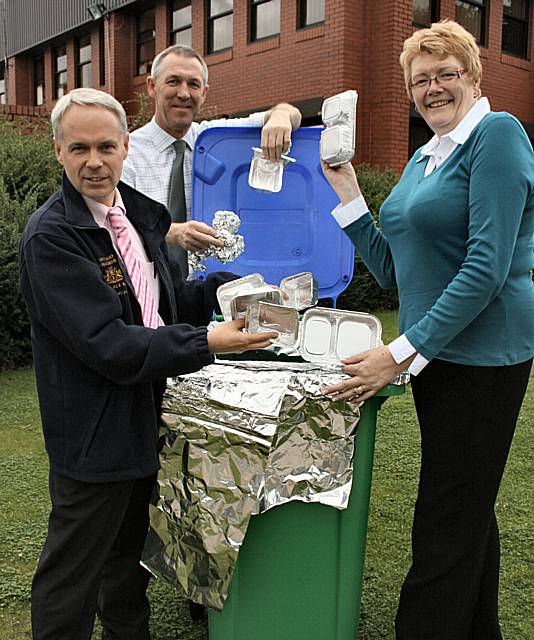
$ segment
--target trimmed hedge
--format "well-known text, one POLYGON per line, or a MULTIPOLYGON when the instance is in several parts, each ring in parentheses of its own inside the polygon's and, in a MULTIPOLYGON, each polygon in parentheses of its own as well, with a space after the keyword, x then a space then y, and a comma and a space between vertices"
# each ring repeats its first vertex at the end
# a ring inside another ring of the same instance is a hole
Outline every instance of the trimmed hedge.
POLYGON ((0 370, 15 368, 30 365, 32 359, 30 337, 30 327, 25 304, 19 291, 18 276, 18 247, 20 236, 29 217, 59 186, 62 167, 56 162, 51 136, 48 129, 41 124, 25 130, 6 122, 0 122, 0 329, 0 370))

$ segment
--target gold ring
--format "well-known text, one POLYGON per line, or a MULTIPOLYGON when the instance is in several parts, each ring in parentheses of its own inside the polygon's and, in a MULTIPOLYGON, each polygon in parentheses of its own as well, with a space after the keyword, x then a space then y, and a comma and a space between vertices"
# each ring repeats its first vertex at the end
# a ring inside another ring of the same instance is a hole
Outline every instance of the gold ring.
POLYGON ((359 385, 356 390, 358 397, 362 393, 364 389, 363 385, 359 385))

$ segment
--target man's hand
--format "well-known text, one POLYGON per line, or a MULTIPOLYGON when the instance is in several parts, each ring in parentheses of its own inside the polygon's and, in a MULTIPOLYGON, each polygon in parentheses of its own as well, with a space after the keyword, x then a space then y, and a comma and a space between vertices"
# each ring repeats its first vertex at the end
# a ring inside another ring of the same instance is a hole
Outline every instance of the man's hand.
POLYGON ((300 111, 291 105, 283 103, 274 107, 266 113, 261 138, 261 146, 264 157, 270 160, 275 161, 280 160, 282 154, 289 150, 291 141, 291 132, 300 126, 301 118, 300 111))
POLYGON ((245 323, 244 318, 232 321, 220 323, 209 331, 207 336, 209 349, 212 354, 234 353, 242 353, 249 350, 266 348, 271 345, 271 341, 278 337, 278 332, 254 333, 245 333, 242 331, 245 323))
POLYGON ((414 358, 415 354, 398 365, 393 358, 387 346, 383 346, 369 350, 343 360, 343 372, 352 377, 337 384, 323 388, 324 394, 331 395, 333 400, 354 400, 360 402, 365 401, 386 385, 394 380, 400 373, 406 369, 414 358))
POLYGON ((216 230, 202 222, 192 220, 182 223, 172 223, 166 237, 167 243, 172 246, 178 245, 189 251, 201 251, 206 249, 210 246, 215 246, 220 247, 224 246, 224 241, 216 237, 216 230))

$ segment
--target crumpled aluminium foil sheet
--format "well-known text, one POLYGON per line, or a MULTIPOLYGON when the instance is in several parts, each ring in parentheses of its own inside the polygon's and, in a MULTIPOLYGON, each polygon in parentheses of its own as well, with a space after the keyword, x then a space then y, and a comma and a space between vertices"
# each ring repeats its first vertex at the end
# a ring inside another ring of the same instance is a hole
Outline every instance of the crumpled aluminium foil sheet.
POLYGON ((242 235, 236 234, 241 222, 239 216, 235 213, 231 211, 217 211, 214 215, 212 225, 216 232, 216 237, 224 241, 224 247, 210 246, 203 251, 188 252, 188 263, 191 270, 204 272, 207 268, 201 263, 210 257, 214 257, 223 264, 235 261, 243 252, 245 247, 244 243, 244 239, 242 235))
POLYGON ((291 500, 319 502, 342 509, 347 507, 351 487, 354 435, 359 417, 358 405, 332 401, 320 391, 324 385, 336 383, 343 377, 338 367, 327 368, 305 363, 253 362, 234 362, 230 364, 215 363, 198 372, 169 381, 164 406, 165 421, 164 444, 160 455, 162 467, 158 476, 159 494, 157 505, 151 505, 150 527, 141 563, 154 574, 174 585, 180 584, 190 599, 221 611, 227 597, 237 556, 251 516, 291 500))

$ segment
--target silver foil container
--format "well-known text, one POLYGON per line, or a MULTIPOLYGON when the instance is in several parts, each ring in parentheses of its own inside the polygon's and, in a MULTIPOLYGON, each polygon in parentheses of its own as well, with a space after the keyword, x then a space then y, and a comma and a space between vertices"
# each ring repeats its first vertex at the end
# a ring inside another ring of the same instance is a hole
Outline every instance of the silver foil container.
POLYGON ((261 148, 253 147, 253 156, 250 167, 249 174, 248 183, 252 188, 263 191, 272 192, 279 192, 282 187, 284 169, 287 164, 295 162, 296 160, 286 155, 282 155, 280 161, 272 161, 265 158, 261 148))
POLYGON ((318 284, 310 271, 289 276, 281 280, 280 285, 280 289, 287 295, 287 299, 283 300, 285 305, 301 311, 316 305, 318 300, 318 284))
POLYGON ((233 298, 230 304, 231 319, 233 320, 241 318, 245 318, 248 306, 253 303, 261 301, 283 306, 283 300, 281 291, 272 287, 264 286, 250 291, 237 296, 233 298))
POLYGON ((271 345, 283 347, 291 347, 297 342, 299 333, 299 317, 296 309, 260 301, 253 303, 248 306, 245 318, 245 326, 246 330, 252 333, 277 331, 279 336, 271 345))
POLYGON ((349 311, 316 307, 308 310, 304 313, 300 329, 299 352, 306 361, 327 364, 339 363, 343 359, 381 345, 381 324, 378 318, 369 314, 349 311))
POLYGON ((218 287, 216 295, 224 320, 227 321, 232 320, 231 305, 233 298, 264 286, 265 283, 262 275, 258 273, 254 273, 223 284, 218 287))

